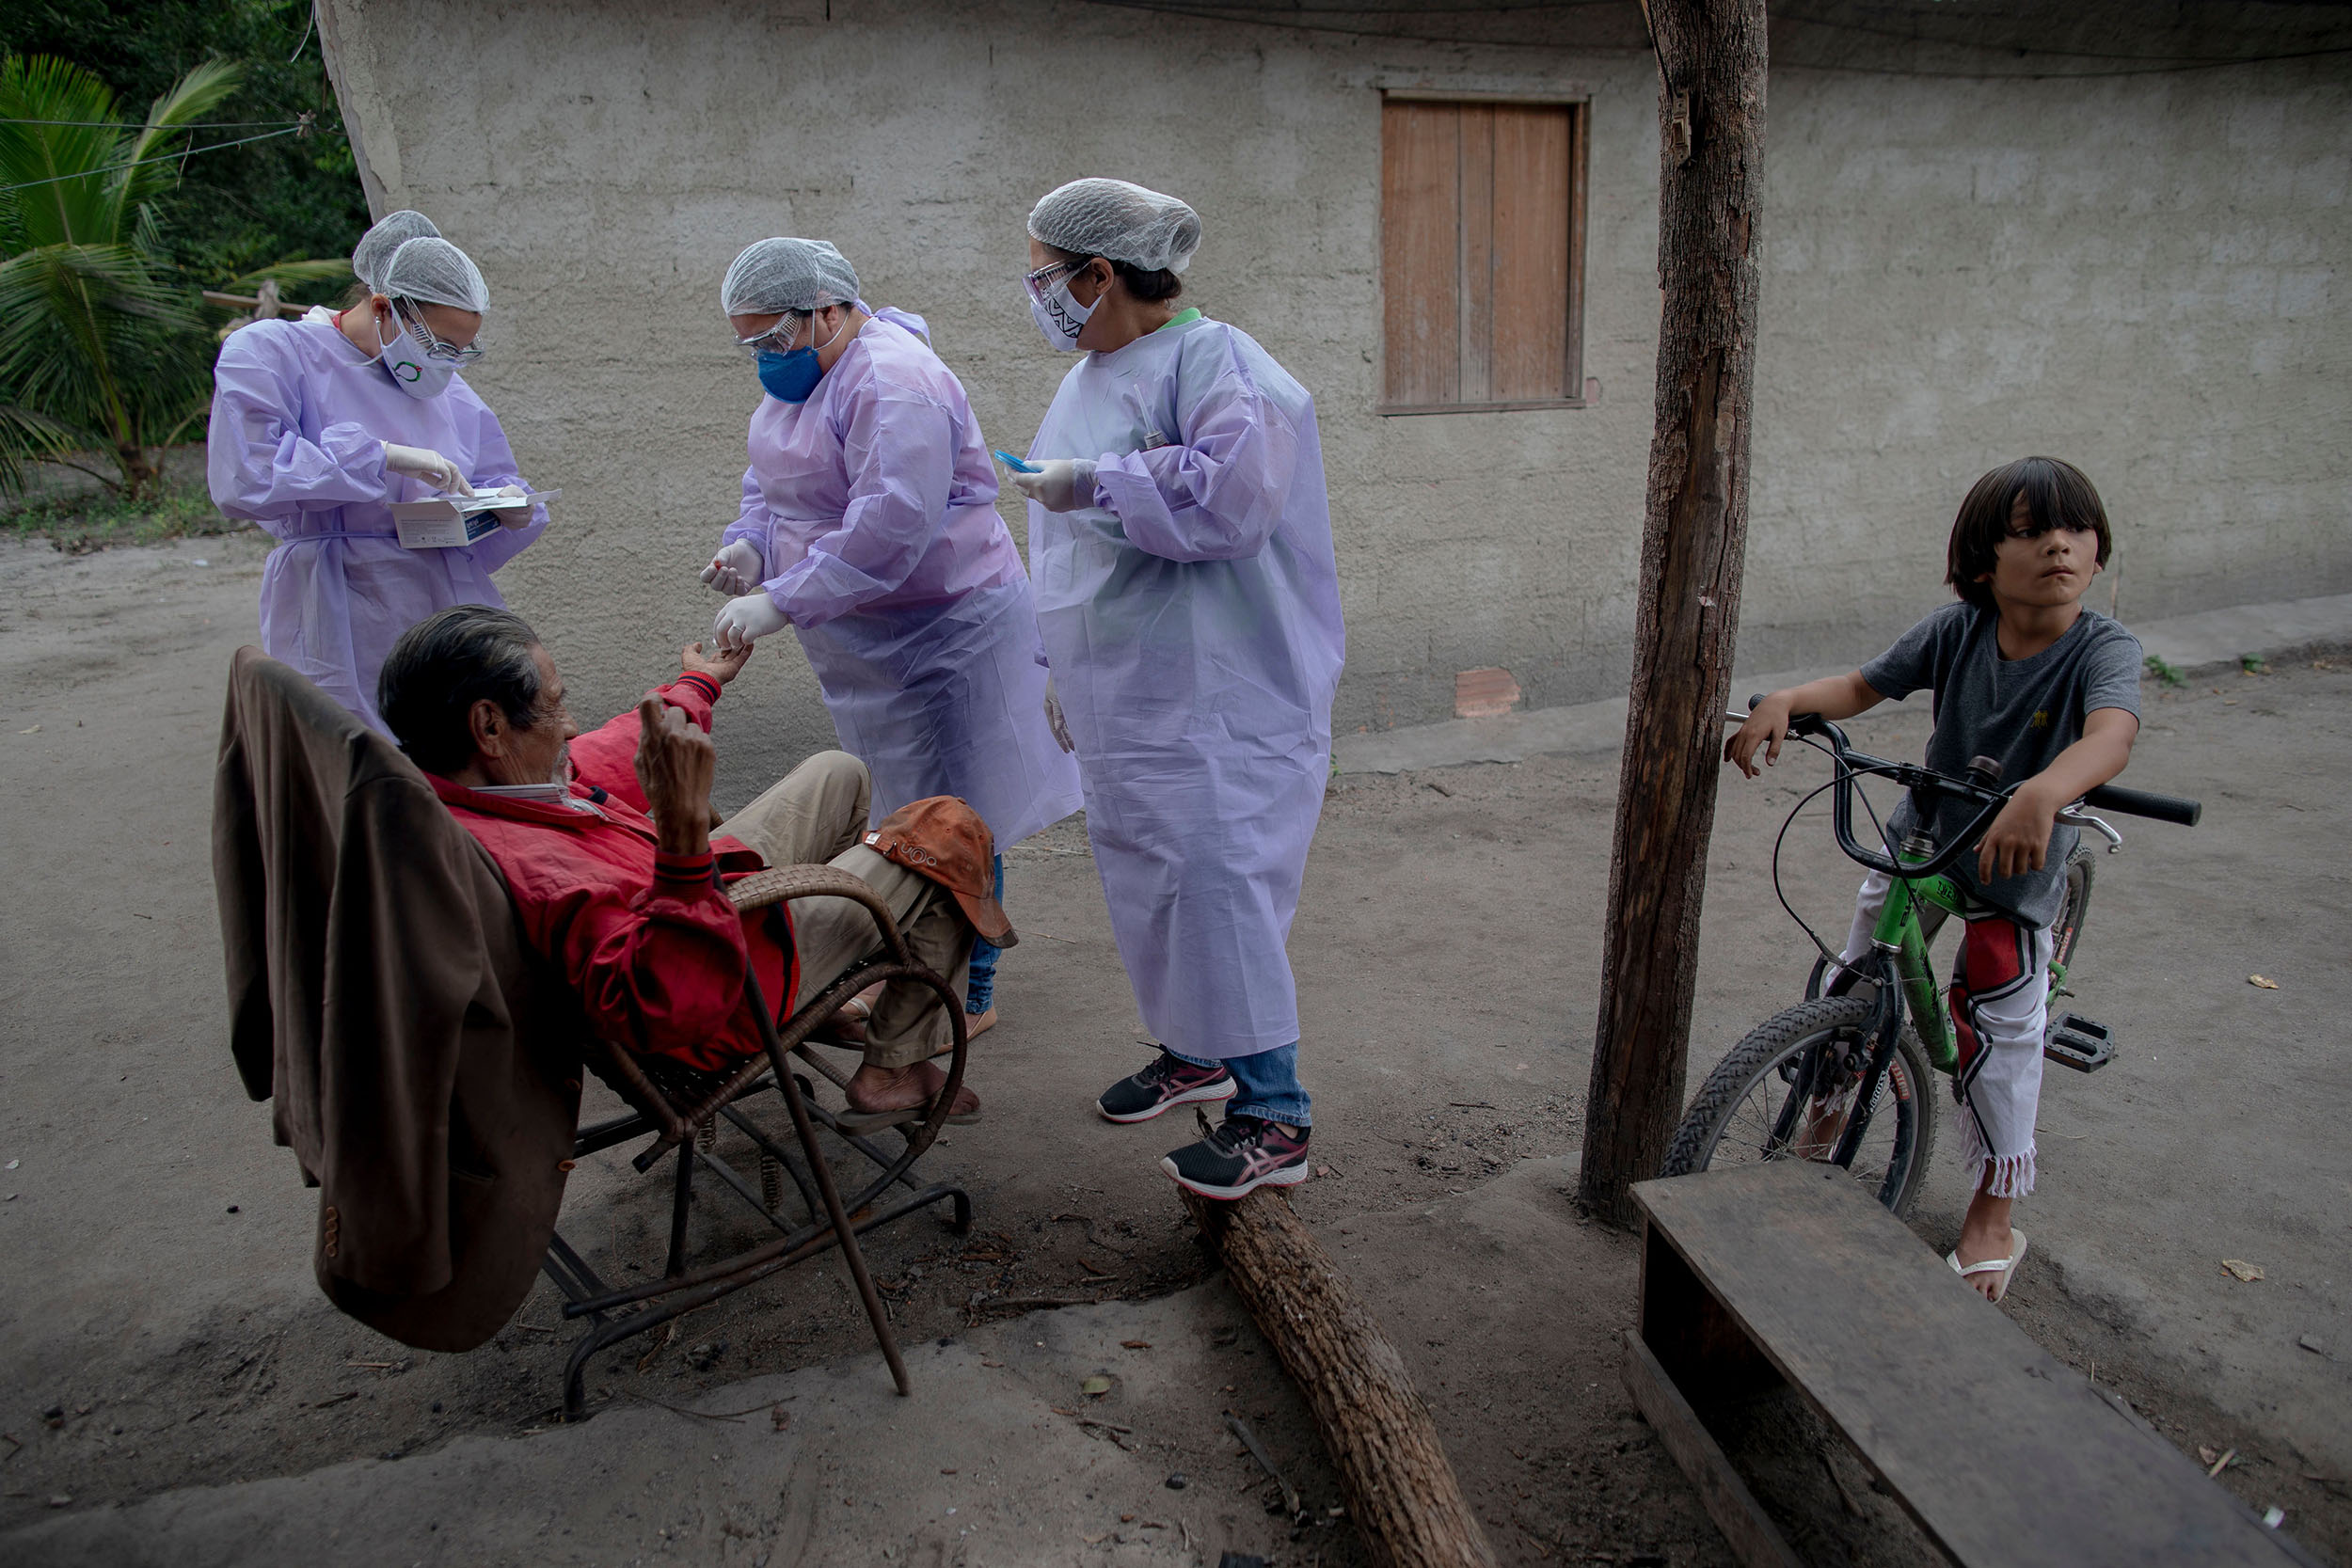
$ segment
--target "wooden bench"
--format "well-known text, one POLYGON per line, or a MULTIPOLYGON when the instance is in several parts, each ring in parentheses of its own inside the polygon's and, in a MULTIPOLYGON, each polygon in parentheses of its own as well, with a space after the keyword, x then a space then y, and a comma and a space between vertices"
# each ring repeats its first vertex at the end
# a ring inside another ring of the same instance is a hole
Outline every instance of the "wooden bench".
POLYGON ((1709 1433, 1700 1410, 1786 1386, 1794 1389, 1857 1454, 1935 1545, 1957 1563, 1998 1567, 2237 1563, 2270 1568, 2312 1560, 2136 1417, 2031 1340, 1842 1171, 1796 1161, 1638 1184, 1632 1190, 1645 1215, 1639 1330, 1627 1336, 1627 1386, 1743 1563, 1791 1568, 1799 1561, 1709 1433))

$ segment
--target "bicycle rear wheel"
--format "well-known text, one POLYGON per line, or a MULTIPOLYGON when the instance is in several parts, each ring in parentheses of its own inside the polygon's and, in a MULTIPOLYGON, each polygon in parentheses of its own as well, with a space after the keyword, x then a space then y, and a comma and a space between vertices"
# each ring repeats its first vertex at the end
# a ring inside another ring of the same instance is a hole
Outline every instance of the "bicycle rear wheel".
MULTIPOLYGON (((1876 1002, 1869 996, 1837 996, 1804 1002, 1759 1024, 1728 1053, 1703 1084, 1671 1142, 1660 1173, 1664 1177, 1782 1158, 1827 1159, 1855 1108, 1876 1002)), ((1906 1215, 1923 1186, 1935 1134, 1930 1068, 1916 1033, 1904 1022, 1885 1073, 1882 1076, 1851 1172, 1896 1215, 1906 1215)))

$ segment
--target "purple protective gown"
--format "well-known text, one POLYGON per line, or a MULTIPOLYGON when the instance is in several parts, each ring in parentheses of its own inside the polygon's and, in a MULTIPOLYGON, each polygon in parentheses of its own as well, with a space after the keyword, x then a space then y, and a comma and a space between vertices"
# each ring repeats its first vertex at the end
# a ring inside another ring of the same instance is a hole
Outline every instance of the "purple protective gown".
POLYGON ((419 401, 400 390, 379 362, 356 350, 321 308, 297 320, 256 323, 230 335, 218 354, 208 445, 208 481, 213 499, 228 516, 253 521, 283 542, 265 562, 260 603, 262 644, 272 657, 292 665, 362 721, 383 731, 374 702, 377 673, 395 640, 411 626, 444 608, 469 603, 503 605, 490 575, 535 540, 547 525, 544 505, 521 530, 501 529, 467 548, 408 550, 398 545, 389 502, 431 499, 431 485, 384 470, 382 442, 437 450, 460 467, 477 491, 522 482, 498 420, 460 376, 437 398, 419 401))
POLYGON ((1077 765, 1054 740, 1042 708, 1047 677, 1027 577, 1011 536, 993 508, 997 488, 989 453, 960 383, 930 350, 921 318, 887 309, 875 314, 803 404, 765 397, 751 421, 740 515, 722 541, 748 540, 762 552, 766 592, 789 619, 818 678, 842 747, 869 767, 876 821, 911 800, 944 794, 965 799, 989 825, 1000 850, 1079 809, 1077 765))
POLYGON ((1087 353, 1065 377, 1027 455, 1097 461, 1095 506, 1059 515, 1031 503, 1029 539, 1040 621, 1083 771, 1089 832, 1116 938, 1146 1024, 1164 1044, 1193 1058, 1235 1058, 1279 1048, 1300 1038, 1295 983, 1285 949, 1329 771, 1331 705, 1345 649, 1320 444, 1311 395, 1244 332, 1189 310, 1114 353, 1087 353))

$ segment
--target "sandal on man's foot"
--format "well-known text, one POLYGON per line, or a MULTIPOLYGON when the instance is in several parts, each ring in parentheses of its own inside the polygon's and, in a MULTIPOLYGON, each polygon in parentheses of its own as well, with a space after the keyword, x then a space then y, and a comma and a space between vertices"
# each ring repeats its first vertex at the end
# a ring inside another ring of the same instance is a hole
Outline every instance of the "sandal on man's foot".
MULTIPOLYGON (((865 1111, 850 1106, 834 1114, 835 1124, 844 1132, 860 1132, 923 1121, 929 1117, 931 1107, 929 1102, 898 1108, 865 1111)), ((947 1125, 965 1126, 981 1120, 982 1112, 977 1108, 969 1112, 951 1114, 947 1118, 947 1125)))
MULTIPOLYGON (((931 1094, 923 1100, 903 1106, 868 1108, 858 1105, 854 1094, 861 1085, 856 1077, 844 1088, 845 1109, 836 1115, 836 1122, 845 1132, 860 1132, 928 1119, 945 1085, 944 1076, 935 1069, 921 1065, 912 1070, 918 1081, 928 1077, 931 1094)), ((952 1111, 946 1119, 949 1125, 969 1125, 980 1119, 981 1106, 978 1097, 966 1086, 957 1089, 959 1100, 969 1096, 969 1109, 952 1111)), ((865 1085, 866 1094, 896 1095, 910 1086, 902 1076, 880 1085, 865 1085)))
POLYGON ((965 1036, 967 1042, 993 1028, 997 1022, 996 1011, 993 1006, 977 1014, 967 1012, 965 1022, 965 1036))
POLYGON ((1161 1161, 1162 1168, 1184 1188, 1213 1199, 1235 1200, 1260 1186, 1289 1186, 1309 1179, 1308 1148, 1311 1130, 1304 1128, 1289 1133, 1279 1124, 1249 1116, 1229 1114, 1221 1124, 1198 1142, 1171 1152, 1161 1161))
POLYGON ((1989 1299, 1994 1306, 2001 1302, 2027 1249, 2027 1237, 2012 1227, 2010 1251, 2006 1258, 1994 1258, 1964 1265, 1960 1260, 1956 1249, 1947 1256, 1947 1264, 1965 1280, 1977 1275, 1994 1273, 1998 1274, 1989 1299))
POLYGON ((1181 1104, 1221 1102, 1233 1098, 1238 1086, 1225 1067, 1202 1068, 1182 1060, 1163 1049, 1151 1065, 1110 1086, 1097 1101, 1098 1112, 1108 1120, 1121 1124, 1147 1121, 1181 1104))

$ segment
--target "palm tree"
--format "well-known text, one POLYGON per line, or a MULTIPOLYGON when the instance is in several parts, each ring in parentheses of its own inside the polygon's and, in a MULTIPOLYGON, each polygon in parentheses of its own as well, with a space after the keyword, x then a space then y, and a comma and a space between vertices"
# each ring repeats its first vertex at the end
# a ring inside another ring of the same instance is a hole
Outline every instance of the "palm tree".
POLYGON ((144 496, 161 477, 161 451, 202 418, 208 401, 213 339, 198 314, 193 291, 171 283, 155 204, 176 181, 183 128, 200 120, 236 87, 239 69, 217 59, 196 67, 153 103, 143 126, 118 123, 114 95, 97 77, 65 60, 37 55, 0 62, 0 489, 11 488, 25 458, 49 455, 84 467, 72 454, 92 453, 112 464, 112 474, 86 468, 122 496, 144 496))

